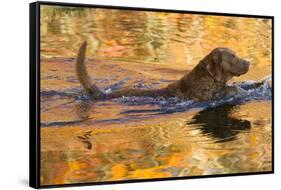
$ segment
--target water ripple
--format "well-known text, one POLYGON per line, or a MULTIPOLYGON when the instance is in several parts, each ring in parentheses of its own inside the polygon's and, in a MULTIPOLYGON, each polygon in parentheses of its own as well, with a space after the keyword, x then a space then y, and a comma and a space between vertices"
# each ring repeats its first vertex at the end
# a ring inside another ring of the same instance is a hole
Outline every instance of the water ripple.
MULTIPOLYGON (((151 97, 122 97, 110 100, 121 104, 137 106, 142 105, 154 105, 159 106, 159 111, 157 108, 157 113, 169 113, 180 112, 188 110, 194 108, 200 108, 215 107, 219 106, 223 104, 230 104, 235 105, 240 104, 254 100, 272 100, 272 91, 271 76, 268 76, 263 79, 255 81, 253 80, 230 84, 230 86, 236 86, 246 91, 242 93, 239 93, 234 96, 222 99, 209 101, 199 102, 195 102, 191 100, 182 100, 176 97, 165 98, 160 96, 155 98, 151 97)), ((75 87, 76 88, 67 89, 60 91, 49 90, 45 91, 41 91, 41 96, 47 98, 53 98, 72 97, 76 101, 90 100, 91 98, 85 94, 82 93, 82 89, 75 87)), ((125 79, 103 90, 109 92, 113 92, 121 88, 123 84, 127 79, 125 79)))

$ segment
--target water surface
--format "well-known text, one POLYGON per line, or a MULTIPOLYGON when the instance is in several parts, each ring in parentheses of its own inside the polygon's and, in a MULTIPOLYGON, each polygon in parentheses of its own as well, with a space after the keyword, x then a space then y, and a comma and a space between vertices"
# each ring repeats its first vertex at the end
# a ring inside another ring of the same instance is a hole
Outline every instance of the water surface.
POLYGON ((272 167, 272 141, 271 60, 271 21, 265 19, 212 16, 170 13, 160 13, 103 9, 53 7, 43 6, 41 10, 41 185, 124 180, 237 173, 271 171, 272 167), (249 92, 247 96, 213 102, 195 103, 191 101, 184 101, 174 98, 125 97, 106 101, 92 101, 83 91, 75 75, 75 58, 78 48, 84 40, 88 40, 87 59, 87 67, 93 81, 107 93, 125 87, 146 88, 160 88, 180 78, 189 71, 206 55, 213 49, 220 46, 232 48, 241 56, 251 61, 252 66, 247 74, 231 80, 229 84, 240 86, 249 92), (253 85, 261 81, 262 85, 258 87, 253 85))

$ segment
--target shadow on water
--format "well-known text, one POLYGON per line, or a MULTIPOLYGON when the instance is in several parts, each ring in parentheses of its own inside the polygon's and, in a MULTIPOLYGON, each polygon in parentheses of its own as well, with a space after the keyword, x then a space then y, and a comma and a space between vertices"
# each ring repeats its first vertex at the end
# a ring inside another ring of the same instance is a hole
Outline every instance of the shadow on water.
MULTIPOLYGON (((216 143, 232 141, 236 139, 238 134, 242 131, 250 130, 251 126, 251 122, 247 120, 237 118, 231 113, 235 113, 239 112, 239 107, 240 106, 236 105, 225 104, 217 107, 209 107, 204 109, 200 111, 187 122, 188 125, 195 126, 201 131, 201 133, 210 137, 215 140, 216 143)), ((90 119, 89 112, 90 108, 93 104, 87 101, 81 101, 76 107, 76 111, 78 116, 81 121, 85 121, 90 119)), ((79 140, 80 138, 89 150, 92 146, 89 140, 90 133, 85 136, 78 136, 79 140)), ((160 111, 157 109, 153 110, 133 110, 126 112, 127 114, 134 113, 160 111)))
POLYGON ((223 142, 235 140, 240 132, 244 130, 248 130, 251 128, 251 124, 249 120, 238 119, 231 116, 231 112, 238 108, 237 106, 231 105, 224 105, 218 107, 205 109, 196 114, 187 124, 199 127, 202 133, 215 139, 216 139, 216 142, 223 142))

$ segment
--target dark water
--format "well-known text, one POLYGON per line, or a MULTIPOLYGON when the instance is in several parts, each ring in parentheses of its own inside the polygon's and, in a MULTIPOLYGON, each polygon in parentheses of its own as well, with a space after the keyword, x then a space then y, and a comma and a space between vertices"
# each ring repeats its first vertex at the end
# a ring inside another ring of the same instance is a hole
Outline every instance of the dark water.
POLYGON ((56 184, 169 177, 235 173, 266 171, 271 171, 272 124, 271 54, 271 23, 267 20, 259 19, 206 16, 182 14, 151 13, 110 10, 53 8, 45 7, 41 9, 41 171, 41 184, 56 184), (126 97, 105 101, 92 101, 83 91, 75 76, 75 58, 78 47, 85 38, 89 43, 87 67, 94 83, 108 93, 128 86, 145 89, 162 87, 178 79, 193 68, 209 51, 218 46, 228 46, 253 63, 248 74, 232 79, 229 84, 239 86, 247 91, 246 95, 239 94, 235 97, 209 102, 195 103, 191 101, 183 101, 177 98, 126 97))

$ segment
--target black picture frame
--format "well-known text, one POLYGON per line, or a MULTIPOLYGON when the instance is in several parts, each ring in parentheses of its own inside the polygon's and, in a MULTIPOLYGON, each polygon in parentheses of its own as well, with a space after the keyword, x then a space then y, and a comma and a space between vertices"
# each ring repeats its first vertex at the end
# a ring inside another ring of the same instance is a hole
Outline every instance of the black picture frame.
POLYGON ((193 179, 198 178, 224 177, 231 176, 257 175, 262 174, 274 174, 274 16, 240 14, 194 11, 180 10, 158 9, 154 8, 128 7, 120 6, 98 5, 89 4, 69 3, 38 1, 30 4, 29 22, 30 38, 30 79, 29 84, 30 90, 29 103, 29 121, 30 125, 29 130, 29 185, 34 188, 41 188, 64 187, 77 186, 98 185, 111 184, 130 183, 141 182, 171 180, 193 179), (205 15, 211 15, 237 17, 258 18, 272 19, 272 171, 260 172, 252 172, 233 174, 222 174, 198 176, 175 177, 151 179, 142 179, 119 181, 93 182, 91 183, 77 183, 57 185, 40 185, 40 114, 40 5, 66 6, 79 7, 113 9, 148 11, 158 12, 179 13, 185 13, 205 15))

